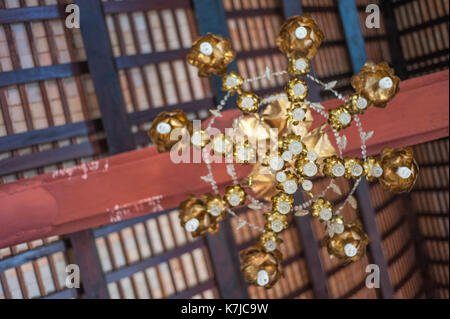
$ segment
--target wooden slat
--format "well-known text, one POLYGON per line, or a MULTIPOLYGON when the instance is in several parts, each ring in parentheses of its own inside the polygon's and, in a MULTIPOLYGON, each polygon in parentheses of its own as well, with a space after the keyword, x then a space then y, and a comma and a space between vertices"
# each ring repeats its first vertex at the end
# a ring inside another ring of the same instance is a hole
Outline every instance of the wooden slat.
MULTIPOLYGON (((24 147, 51 142, 74 137, 97 133, 103 130, 101 119, 95 119, 82 122, 73 123, 36 130, 33 130, 22 133, 7 135, 0 138, 0 152, 17 149, 24 147)), ((212 108, 214 104, 212 98, 205 98, 205 99, 181 103, 160 108, 156 108, 129 113, 128 118, 131 124, 138 124, 151 121, 163 110, 169 112, 179 108, 185 112, 194 112, 200 109, 212 108)), ((10 160, 13 161, 18 160, 18 157, 10 160)), ((70 150, 66 148, 63 152, 70 150)), ((139 145, 144 143, 135 143, 139 145)), ((142 133, 146 136, 146 132, 142 133)), ((147 137, 144 141, 148 141, 147 137)))
POLYGON ((173 207, 172 209, 168 209, 157 212, 152 213, 148 215, 145 215, 134 218, 129 219, 119 222, 102 226, 93 230, 93 234, 95 238, 104 237, 114 232, 119 232, 124 229, 132 226, 138 223, 142 223, 150 219, 153 219, 163 215, 165 215, 179 207, 173 207))
MULTIPOLYGON (((448 266, 449 265, 449 261, 447 260, 443 260, 429 259, 428 257, 427 262, 428 264, 444 266, 448 266)), ((448 239, 447 240, 448 242, 448 239)))
POLYGON ((288 296, 283 297, 283 299, 293 299, 308 291, 312 289, 312 288, 311 284, 308 284, 304 286, 299 288, 292 292, 287 295, 288 296))
POLYGON ((346 72, 348 73, 344 73, 332 75, 321 77, 319 78, 321 81, 326 83, 327 82, 333 81, 337 80, 336 81, 350 78, 353 74, 352 72, 346 72))
POLYGON ((48 256, 58 252, 64 252, 66 249, 65 245, 63 241, 57 241, 47 245, 43 246, 8 257, 4 259, 0 260, 0 273, 12 268, 18 267, 22 265, 27 263, 32 262, 42 257, 48 256))
POLYGON ((443 61, 438 63, 430 65, 426 65, 422 67, 417 68, 413 68, 409 70, 408 71, 408 78, 410 78, 416 75, 419 75, 425 73, 433 72, 447 68, 449 64, 448 61, 443 61))
MULTIPOLYGON (((436 288, 435 282, 429 272, 429 267, 430 261, 427 255, 425 250, 426 244, 424 245, 425 241, 420 229, 420 225, 418 219, 420 218, 420 214, 416 212, 412 204, 411 199, 411 195, 400 196, 406 208, 406 216, 411 236, 410 243, 414 245, 415 255, 421 276, 423 280, 423 292, 427 298, 433 298, 434 292, 436 288)), ((427 217, 435 215, 433 214, 427 214, 427 217)), ((448 219, 448 210, 445 215, 448 219)), ((448 193, 448 189, 446 189, 447 195, 448 193)), ((448 236, 446 240, 448 244, 448 236)), ((447 262, 447 270, 448 268, 448 260, 447 262)))
POLYGON ((447 57, 447 60, 449 55, 449 50, 447 49, 441 49, 443 50, 438 50, 434 52, 427 54, 419 56, 407 60, 405 61, 409 64, 415 64, 424 61, 436 59, 436 58, 447 57))
POLYGON ((323 6, 317 5, 312 5, 302 6, 302 8, 303 12, 308 13, 334 13, 338 11, 336 4, 332 4, 332 5, 323 6))
POLYGON ((400 36, 401 35, 405 35, 409 33, 413 33, 417 31, 427 29, 425 28, 430 28, 436 25, 442 24, 446 23, 447 25, 449 20, 449 16, 447 13, 447 15, 422 23, 415 25, 399 31, 400 36))
POLYGON ((257 9, 245 9, 237 10, 226 12, 226 16, 228 19, 232 19, 246 17, 260 17, 266 15, 280 15, 280 9, 278 8, 259 8, 257 9))
POLYGON ((163 0, 154 0, 150 1, 146 0, 129 0, 127 1, 121 1, 115 2, 113 1, 103 2, 103 9, 105 14, 124 13, 128 12, 143 11, 160 10, 172 8, 190 8, 191 4, 189 0, 169 0, 171 1, 163 0))
POLYGON ((42 129, 28 131, 23 133, 8 135, 0 137, 0 152, 12 150, 34 145, 42 144, 69 138, 92 134, 102 131, 102 124, 100 119, 97 119, 80 122, 67 124, 58 126, 54 126, 42 129))
POLYGON ((381 234, 381 238, 383 241, 394 233, 401 227, 403 226, 406 220, 406 219, 404 215, 402 215, 402 217, 389 228, 386 232, 381 234))
POLYGON ((367 44, 367 42, 378 41, 382 41, 387 39, 387 36, 383 34, 378 34, 380 35, 376 35, 364 36, 364 39, 367 44))
POLYGON ((43 66, 25 69, 14 70, 12 71, 0 72, 0 87, 5 86, 16 84, 20 84, 38 81, 62 78, 73 76, 78 76, 89 72, 88 68, 88 64, 85 62, 72 62, 70 63, 53 65, 47 66, 43 66))
POLYGON ((43 299, 76 299, 78 296, 78 289, 74 288, 68 288, 52 293, 42 298, 43 299))
MULTIPOLYGON (((419 272, 418 265, 418 263, 411 267, 411 268, 399 282, 394 287, 396 291, 402 288, 411 278, 418 270, 419 272)), ((447 287, 448 289, 448 286, 447 287)))
MULTIPOLYGON (((395 2, 391 0, 389 1, 393 2, 393 6, 396 8, 397 8, 406 4, 410 3, 413 0, 396 0, 395 2)), ((390 0, 386 0, 388 1, 390 0)))
POLYGON ((255 94, 259 95, 260 96, 266 96, 279 93, 282 92, 284 92, 284 86, 274 86, 276 87, 272 87, 261 89, 255 90, 255 94))
POLYGON ((144 66, 148 64, 158 64, 163 62, 167 62, 177 60, 184 60, 189 51, 188 49, 179 49, 173 50, 160 52, 156 52, 126 56, 126 55, 116 58, 116 63, 118 68, 128 68, 140 66, 144 66))
POLYGON ((363 281, 358 284, 345 293, 339 298, 342 299, 346 299, 350 298, 358 292, 364 288, 366 288, 366 283, 364 279, 363 281))
POLYGON ((148 258, 139 262, 129 265, 123 267, 113 271, 106 274, 106 282, 109 283, 118 281, 123 278, 132 276, 133 274, 151 267, 154 267, 173 258, 180 256, 186 253, 201 247, 205 245, 204 240, 196 240, 185 245, 169 250, 165 252, 148 258))
POLYGON ((408 239, 398 250, 393 256, 391 256, 387 262, 388 266, 391 266, 395 264, 400 258, 408 253, 408 249, 412 246, 413 242, 413 240, 412 239, 408 239))
POLYGON ((205 98, 205 99, 175 104, 176 105, 165 106, 160 108, 156 108, 140 111, 134 112, 129 115, 129 121, 133 124, 138 124, 151 121, 160 113, 163 111, 166 112, 170 112, 177 109, 183 110, 185 112, 192 112, 197 111, 200 109, 212 108, 214 105, 214 100, 211 98, 205 98))
POLYGON ((188 299, 206 290, 210 289, 215 288, 215 284, 214 280, 211 279, 194 287, 168 297, 167 299, 188 299))
POLYGON ((417 217, 428 218, 436 218, 440 219, 443 218, 447 218, 449 217, 449 213, 447 212, 442 212, 438 213, 434 212, 430 213, 431 212, 422 212, 418 211, 420 212, 416 212, 417 217))
POLYGON ((244 51, 239 51, 237 54, 236 58, 237 60, 244 59, 253 58, 261 56, 279 54, 281 53, 277 47, 273 47, 271 48, 267 48, 254 50, 244 51))
POLYGON ((400 198, 400 197, 393 195, 390 198, 381 204, 379 204, 376 208, 375 206, 375 210, 377 214, 384 210, 384 209, 388 207, 399 200, 400 198))
POLYGON ((42 167, 56 163, 92 156, 106 152, 106 142, 105 139, 71 145, 46 151, 29 154, 16 157, 7 158, 0 161, 0 176, 10 174, 21 171, 42 167))
POLYGON ((0 24, 15 23, 30 21, 38 20, 42 20, 55 19, 63 17, 60 7, 56 5, 50 5, 46 6, 41 6, 21 8, 5 9, 0 9, 0 24))

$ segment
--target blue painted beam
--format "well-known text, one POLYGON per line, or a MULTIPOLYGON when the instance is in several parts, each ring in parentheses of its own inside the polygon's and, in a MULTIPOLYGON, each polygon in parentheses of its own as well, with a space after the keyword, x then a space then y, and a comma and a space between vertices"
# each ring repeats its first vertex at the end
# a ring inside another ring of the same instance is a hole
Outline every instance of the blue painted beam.
POLYGON ((225 37, 229 37, 229 33, 228 30, 224 24, 226 21, 223 15, 219 12, 221 4, 214 0, 194 0, 193 3, 197 20, 197 24, 199 28, 200 34, 203 36, 210 32, 215 34, 219 34, 225 37))
POLYGON ((365 47, 364 39, 360 25, 359 21, 358 10, 356 4, 354 0, 339 0, 337 1, 341 19, 350 56, 353 68, 354 73, 358 73, 367 60, 367 55, 365 47))
MULTIPOLYGON (((372 263, 378 265, 380 272, 380 292, 382 297, 386 299, 394 299, 394 290, 390 281, 387 262, 383 251, 382 240, 376 222, 376 214, 371 200, 370 187, 364 176, 356 192, 356 196, 359 203, 361 216, 365 229, 371 240, 369 247, 372 263)), ((364 39, 359 21, 358 10, 354 0, 337 0, 341 19, 345 35, 354 73, 358 73, 361 69, 367 60, 367 56, 364 39)))
POLYGON ((282 9, 285 20, 286 19, 290 17, 298 15, 302 15, 304 14, 302 6, 301 1, 297 0, 282 0, 282 9))
MULTIPOLYGON (((231 40, 229 31, 227 25, 225 11, 221 0, 193 0, 193 3, 198 27, 201 35, 203 36, 209 33, 217 34, 223 37, 231 40)), ((220 101, 226 93, 222 89, 222 78, 212 74, 211 79, 214 91, 217 101, 220 101)), ((236 96, 230 98, 224 109, 229 109, 234 107, 236 102, 236 96)), ((237 72, 236 60, 228 65, 228 70, 237 72)))

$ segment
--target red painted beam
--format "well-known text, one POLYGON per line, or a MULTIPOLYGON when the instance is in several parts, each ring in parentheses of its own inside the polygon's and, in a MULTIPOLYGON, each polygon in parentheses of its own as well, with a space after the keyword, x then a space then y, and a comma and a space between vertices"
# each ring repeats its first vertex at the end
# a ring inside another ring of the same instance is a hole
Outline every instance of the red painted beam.
MULTIPOLYGON (((210 191, 210 186, 198 178, 208 173, 205 164, 173 164, 168 153, 158 154, 154 146, 110 157, 83 165, 0 186, 0 248, 48 236, 64 234, 126 219, 140 215, 176 207, 185 197, 186 192, 200 194, 210 191)), ((361 117, 365 131, 375 130, 375 134, 368 142, 368 152, 375 155, 386 145, 397 147, 421 143, 448 136, 449 118, 448 70, 427 76, 402 82, 400 94, 384 109, 370 109, 361 117)), ((344 131, 347 136, 349 143, 346 155, 355 156, 359 155, 359 137, 355 126, 344 131)), ((222 188, 231 183, 224 164, 212 164, 216 180, 222 188)), ((230 127, 232 119, 239 115, 239 110, 226 111, 223 117, 216 122, 219 128, 230 127)), ((251 167, 238 167, 238 176, 246 176, 251 167)), ((323 103, 328 108, 338 105, 339 101, 334 100, 323 103)))
MULTIPOLYGON (((205 163, 189 164, 173 164, 168 153, 159 154, 154 146, 143 149, 124 153, 89 163, 0 186, 0 248, 38 238, 59 234, 64 234, 101 225, 119 221, 144 214, 177 207, 187 193, 201 194, 210 191, 210 185, 199 178, 208 174, 205 163)), ((226 164, 213 164, 212 165, 216 181, 223 188, 231 182, 226 170, 226 164)), ((226 116, 216 121, 218 128, 231 127, 232 117, 226 116)), ((236 167, 239 177, 245 176, 251 171, 251 166, 236 167)))

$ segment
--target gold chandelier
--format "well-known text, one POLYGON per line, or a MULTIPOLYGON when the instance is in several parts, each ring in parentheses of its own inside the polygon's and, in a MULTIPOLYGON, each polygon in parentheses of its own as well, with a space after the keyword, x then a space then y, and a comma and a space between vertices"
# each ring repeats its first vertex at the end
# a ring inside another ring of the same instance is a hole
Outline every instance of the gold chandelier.
POLYGON ((310 74, 310 63, 324 38, 324 34, 309 15, 292 17, 284 22, 275 42, 288 59, 288 69, 272 73, 267 67, 265 74, 255 78, 246 79, 234 72, 227 73, 227 68, 236 56, 228 39, 210 33, 194 42, 187 58, 188 62, 198 68, 199 76, 206 77, 212 74, 222 76, 223 89, 227 93, 214 110, 210 110, 213 116, 206 129, 195 130, 183 111, 163 112, 155 119, 148 134, 160 152, 170 151, 180 140, 169 138, 174 129, 180 129, 189 134, 191 145, 201 150, 210 174, 201 178, 211 184, 212 194, 197 196, 190 194, 180 205, 180 224, 194 237, 218 233, 219 223, 229 214, 238 218, 242 225, 253 227, 261 232, 258 243, 253 247, 241 253, 241 269, 246 280, 256 285, 271 288, 283 274, 281 263, 282 255, 278 248, 282 243, 279 234, 288 227, 287 215, 305 216, 309 213, 323 225, 327 235, 323 241, 330 256, 345 263, 359 260, 364 254, 369 241, 359 221, 345 221, 340 214, 345 205, 353 200, 353 195, 363 177, 370 181, 378 179, 386 189, 396 193, 410 191, 418 177, 418 164, 414 161, 411 148, 395 149, 385 147, 378 158, 367 156, 366 142, 374 132, 367 133, 363 131, 360 116, 370 107, 384 108, 398 93, 400 80, 386 63, 366 63, 359 73, 352 77, 351 84, 355 92, 346 98, 333 89, 333 85, 323 83, 310 74), (254 164, 251 174, 243 180, 238 180, 233 163, 227 164, 227 171, 234 183, 226 188, 224 194, 220 194, 211 167, 212 155, 218 155, 231 158, 241 165, 254 164), (230 136, 222 133, 211 136, 215 118, 219 117, 230 96, 237 94, 236 106, 243 114, 234 121, 232 131, 235 136, 246 137, 237 142, 230 136), (263 79, 272 80, 287 73, 290 77, 283 93, 262 98, 250 91, 244 91, 242 84, 263 79), (334 94, 342 101, 342 105, 328 111, 319 103, 307 101, 308 89, 304 76, 309 78, 334 94), (361 158, 342 157, 347 139, 339 133, 355 123, 361 138, 361 158), (337 187, 334 181, 337 177, 354 181, 354 186, 343 203, 338 208, 325 198, 327 191, 337 187), (263 229, 242 219, 232 210, 247 203, 248 208, 264 213, 266 222, 263 229), (313 192, 313 179, 316 175, 330 177, 330 184, 319 192, 313 192), (311 131, 313 111, 324 117, 326 121, 311 131), (304 192, 310 200, 295 206, 293 195, 300 191, 304 192), (329 140, 326 131, 327 127, 333 131, 338 147, 336 151, 329 140), (274 137, 269 129, 278 129, 274 137), (261 143, 264 147, 262 152, 259 148, 261 143))

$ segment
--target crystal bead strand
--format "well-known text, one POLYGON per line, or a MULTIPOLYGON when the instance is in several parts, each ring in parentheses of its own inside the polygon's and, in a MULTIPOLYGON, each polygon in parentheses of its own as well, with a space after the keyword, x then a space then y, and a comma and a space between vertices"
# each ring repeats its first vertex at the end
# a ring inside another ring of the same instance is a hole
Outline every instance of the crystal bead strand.
POLYGON ((349 193, 346 199, 335 212, 336 214, 340 214, 340 213, 348 202, 349 202, 351 197, 355 192, 361 181, 361 178, 357 179, 359 180, 356 180, 353 186, 353 187, 349 193))
POLYGON ((367 149, 365 137, 365 134, 363 130, 359 116, 355 115, 354 116, 355 123, 356 125, 360 136, 361 142, 361 150, 363 159, 366 160, 367 158, 367 149))
MULTIPOLYGON (((354 115, 354 119, 360 136, 361 142, 361 151, 363 159, 366 160, 367 158, 367 149, 365 137, 365 134, 362 127, 360 119, 358 115, 354 115)), ((355 192, 361 181, 360 177, 354 184, 352 189, 347 196, 345 200, 336 211, 336 214, 340 214, 340 213, 348 202, 349 202, 351 197, 355 192)), ((332 92, 335 96, 345 102, 349 101, 340 94, 334 90, 326 87, 326 84, 322 82, 314 77, 308 74, 308 77, 328 90, 332 92)), ((340 155, 340 158, 342 158, 342 150, 341 143, 338 142, 341 140, 339 133, 333 129, 334 134, 336 139, 340 155)))
POLYGON ((204 160, 205 160, 208 171, 208 175, 210 184, 213 191, 216 195, 219 194, 219 190, 216 181, 215 181, 212 169, 210 156, 208 153, 204 153, 204 160))
POLYGON ((307 77, 312 80, 316 83, 320 85, 327 90, 331 92, 339 99, 345 102, 347 102, 347 99, 344 98, 344 96, 332 88, 327 87, 327 84, 321 81, 315 77, 310 74, 307 74, 307 77))
POLYGON ((272 73, 268 67, 266 67, 266 73, 265 73, 262 75, 256 77, 250 78, 245 79, 244 82, 252 82, 264 79, 265 78, 269 79, 267 80, 271 80, 273 79, 272 76, 281 76, 288 73, 286 70, 279 71, 272 73))
POLYGON ((218 104, 214 110, 216 112, 211 112, 213 115, 211 121, 209 122, 207 127, 205 131, 207 131, 212 128, 213 123, 214 125, 215 119, 219 116, 216 114, 219 114, 226 104, 226 103, 231 95, 230 91, 229 93, 228 91, 227 93, 222 99, 219 104, 218 104))
POLYGON ((335 181, 331 180, 328 186, 317 196, 313 199, 308 200, 308 201, 294 207, 294 208, 296 211, 300 210, 305 209, 312 205, 312 203, 320 197, 323 197, 329 189, 333 186, 334 182, 335 181))
POLYGON ((264 229, 245 220, 238 216, 238 214, 237 214, 229 208, 227 207, 226 209, 229 214, 235 217, 242 223, 245 225, 247 225, 252 228, 260 232, 260 233, 264 233, 265 231, 264 229))

